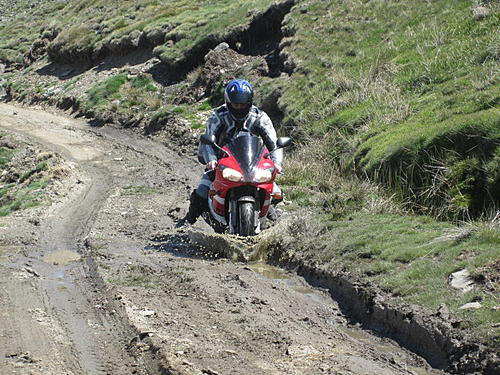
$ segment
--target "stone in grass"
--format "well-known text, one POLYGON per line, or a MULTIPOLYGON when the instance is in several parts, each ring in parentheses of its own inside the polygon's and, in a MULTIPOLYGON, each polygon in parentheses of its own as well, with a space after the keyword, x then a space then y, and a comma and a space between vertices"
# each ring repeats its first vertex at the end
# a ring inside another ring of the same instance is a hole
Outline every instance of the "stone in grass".
POLYGON ((449 280, 450 284, 453 288, 462 290, 463 292, 467 292, 473 289, 474 285, 474 283, 470 276, 470 274, 468 270, 464 269, 459 271, 455 272, 450 275, 449 280))
POLYGON ((473 309, 480 309, 482 307, 481 303, 477 302, 472 302, 464 305, 459 308, 460 310, 473 309))
POLYGON ((473 18, 476 20, 481 20, 487 17, 491 14, 491 9, 483 6, 479 6, 472 9, 473 18))

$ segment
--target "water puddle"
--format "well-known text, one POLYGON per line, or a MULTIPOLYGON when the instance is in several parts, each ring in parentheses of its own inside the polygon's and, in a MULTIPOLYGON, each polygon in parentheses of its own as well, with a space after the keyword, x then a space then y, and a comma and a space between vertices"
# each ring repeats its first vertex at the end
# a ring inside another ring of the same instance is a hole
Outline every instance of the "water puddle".
POLYGON ((285 280, 290 278, 285 271, 265 263, 259 263, 252 263, 248 264, 248 268, 260 274, 266 278, 274 280, 285 280))
POLYGON ((61 251, 57 251, 47 254, 43 257, 43 261, 50 264, 59 265, 65 265, 71 262, 77 261, 81 259, 81 257, 78 253, 66 250, 59 250, 61 251))
POLYGON ((266 263, 258 262, 253 263, 248 263, 247 267, 266 278, 272 280, 280 280, 283 282, 296 292, 298 293, 307 295, 314 300, 323 304, 330 303, 328 298, 324 296, 318 291, 311 287, 307 285, 294 275, 289 274, 284 270, 266 263))

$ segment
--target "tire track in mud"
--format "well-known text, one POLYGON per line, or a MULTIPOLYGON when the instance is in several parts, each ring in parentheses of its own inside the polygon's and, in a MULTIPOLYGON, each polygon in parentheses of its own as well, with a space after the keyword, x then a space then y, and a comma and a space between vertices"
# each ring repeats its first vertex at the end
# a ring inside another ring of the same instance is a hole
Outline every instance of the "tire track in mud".
POLYGON ((10 272, 25 277, 26 264, 36 277, 28 283, 11 282, 3 283, 2 301, 8 301, 10 307, 4 314, 9 327, 6 337, 21 337, 8 345, 19 348, 10 354, 15 366, 24 365, 32 372, 35 367, 42 373, 94 374, 107 373, 159 373, 148 361, 147 355, 143 355, 141 367, 126 349, 127 341, 138 334, 129 324, 125 313, 117 315, 118 308, 109 311, 100 308, 100 303, 110 298, 91 258, 84 262, 67 262, 66 255, 79 253, 85 256, 83 242, 91 227, 93 219, 113 187, 113 171, 105 165, 111 159, 105 154, 114 147, 109 144, 106 153, 103 141, 96 142, 94 135, 71 128, 70 120, 63 119, 63 124, 56 123, 60 118, 45 114, 39 118, 40 112, 34 113, 23 109, 0 105, 1 127, 23 137, 27 137, 60 154, 78 170, 75 185, 64 201, 51 207, 41 220, 40 235, 37 246, 26 256, 18 256, 14 264, 10 265, 10 272), (34 320, 39 323, 25 326, 24 322, 34 320), (28 314, 23 313, 31 303, 34 307, 28 310, 28 314), (52 264, 43 261, 50 255, 52 264), (27 297, 23 300, 18 297, 19 292, 27 297), (27 358, 20 360, 24 353, 30 353, 27 358))

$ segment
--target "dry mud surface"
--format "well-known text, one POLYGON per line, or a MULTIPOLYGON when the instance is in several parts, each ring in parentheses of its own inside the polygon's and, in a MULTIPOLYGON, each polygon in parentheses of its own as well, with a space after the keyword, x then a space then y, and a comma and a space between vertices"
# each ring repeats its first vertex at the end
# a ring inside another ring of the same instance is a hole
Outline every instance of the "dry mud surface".
MULTIPOLYGON (((221 258, 191 243, 187 231, 175 229, 175 221, 186 211, 188 195, 201 173, 201 166, 154 141, 111 127, 93 128, 82 121, 40 111, 0 104, 0 129, 63 158, 72 172, 56 190, 52 204, 19 212, 0 219, 0 374, 363 374, 437 374, 422 359, 391 342, 350 325, 328 293, 310 287, 302 278, 262 263, 240 263, 221 258)), ((200 224, 200 230, 211 231, 200 224)))

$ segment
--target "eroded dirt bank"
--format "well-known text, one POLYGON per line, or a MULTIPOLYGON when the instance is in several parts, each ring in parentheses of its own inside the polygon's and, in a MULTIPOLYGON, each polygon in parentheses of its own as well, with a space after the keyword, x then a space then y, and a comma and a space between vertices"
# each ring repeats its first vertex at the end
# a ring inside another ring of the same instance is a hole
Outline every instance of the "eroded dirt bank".
POLYGON ((416 374, 437 373, 420 358, 385 339, 373 336, 348 322, 328 293, 313 289, 300 277, 263 264, 242 264, 220 259, 189 243, 187 233, 174 228, 174 221, 186 210, 188 193, 202 171, 194 160, 177 156, 176 152, 152 141, 112 127, 91 128, 84 122, 47 113, 0 104, 0 128, 40 147, 57 153, 65 159, 71 173, 55 191, 54 204, 16 213, 0 219, 0 293, 2 325, 0 329, 0 372, 31 374, 131 374, 321 374, 416 374))

